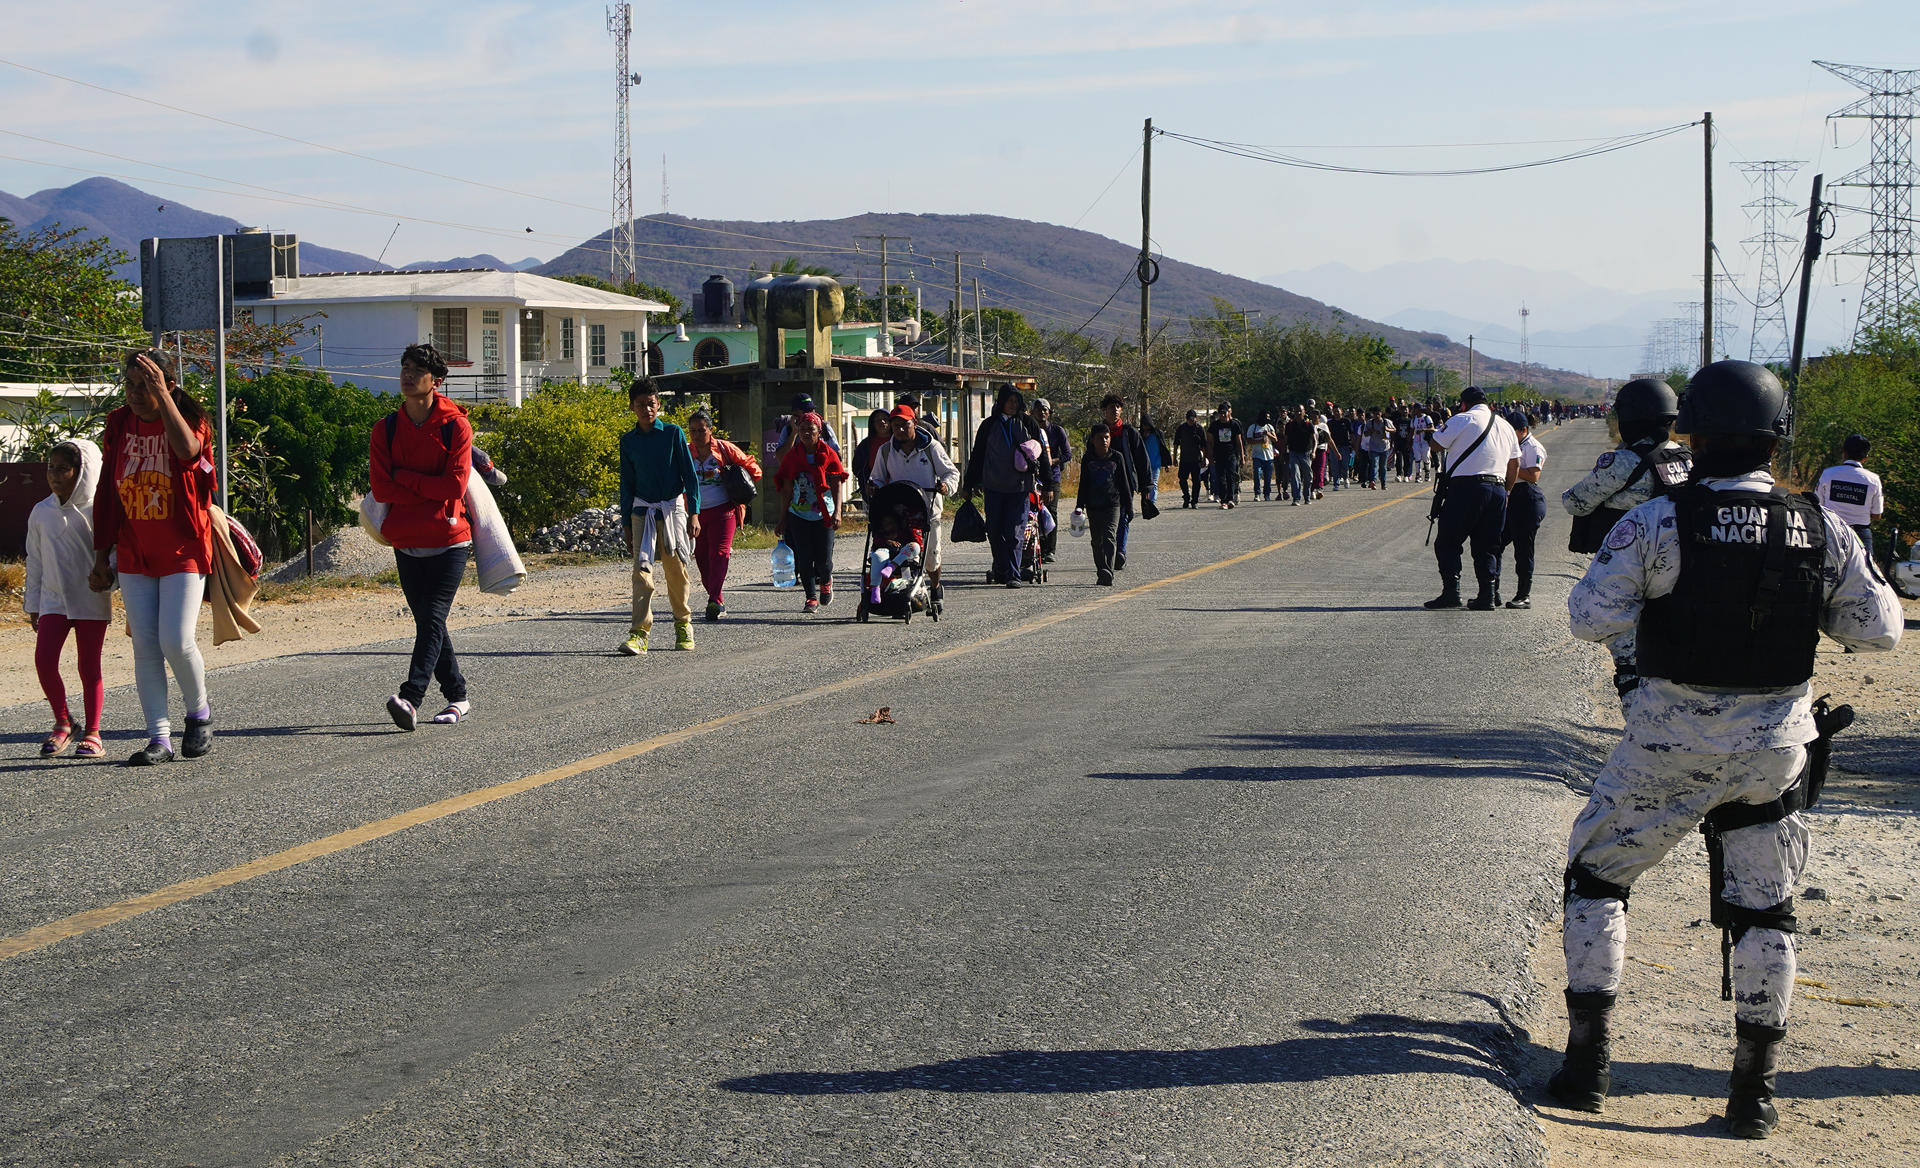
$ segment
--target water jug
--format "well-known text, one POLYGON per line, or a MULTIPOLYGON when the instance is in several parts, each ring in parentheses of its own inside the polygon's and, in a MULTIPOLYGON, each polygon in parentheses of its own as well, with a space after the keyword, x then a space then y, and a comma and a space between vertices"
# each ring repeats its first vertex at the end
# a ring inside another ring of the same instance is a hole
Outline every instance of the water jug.
POLYGON ((791 588, 798 584, 793 552, 789 546, 782 540, 776 542, 772 550, 770 567, 772 582, 776 588, 791 588))
POLYGON ((1072 535, 1076 537, 1082 537, 1086 535, 1088 530, 1088 523, 1085 511, 1081 508, 1075 508, 1071 514, 1070 521, 1070 530, 1072 535))

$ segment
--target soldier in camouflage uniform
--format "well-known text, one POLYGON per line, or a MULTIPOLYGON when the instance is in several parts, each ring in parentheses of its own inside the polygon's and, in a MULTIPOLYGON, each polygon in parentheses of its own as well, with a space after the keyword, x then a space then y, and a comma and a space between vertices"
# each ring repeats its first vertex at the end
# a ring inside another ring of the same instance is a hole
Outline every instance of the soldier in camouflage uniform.
MULTIPOLYGON (((1669 433, 1678 411, 1678 397, 1665 380, 1642 378, 1627 382, 1616 394, 1612 407, 1621 436, 1621 446, 1600 455, 1592 472, 1562 493, 1563 508, 1576 519, 1570 532, 1570 551, 1595 553, 1618 519, 1628 511, 1686 481, 1691 461, 1688 448, 1671 440, 1669 433)), ((1627 694, 1638 681, 1634 660, 1634 632, 1630 629, 1605 642, 1615 662, 1615 683, 1624 704, 1627 694)))
POLYGON ((1631 509, 1614 528, 1568 601, 1573 634, 1601 642, 1637 630, 1641 682, 1628 693, 1624 737, 1610 755, 1569 839, 1564 934, 1570 1031, 1565 1062, 1548 1088, 1566 1106, 1598 1112, 1610 1085, 1607 1026, 1624 968, 1626 904, 1633 882, 1706 819, 1720 837, 1724 867, 1715 918, 1729 921, 1737 1044, 1727 1117, 1732 1133, 1765 1139, 1778 1120, 1771 1102, 1779 1041, 1784 1037, 1796 966, 1791 894, 1807 863, 1808 831, 1799 813, 1807 745, 1817 737, 1808 685, 1820 632, 1856 650, 1891 650, 1904 628, 1900 602, 1873 572, 1844 522, 1812 500, 1776 489, 1768 469, 1776 438, 1784 430, 1785 394, 1764 366, 1728 360, 1697 373, 1680 410, 1680 427, 1694 443, 1694 478, 1672 494, 1631 509))

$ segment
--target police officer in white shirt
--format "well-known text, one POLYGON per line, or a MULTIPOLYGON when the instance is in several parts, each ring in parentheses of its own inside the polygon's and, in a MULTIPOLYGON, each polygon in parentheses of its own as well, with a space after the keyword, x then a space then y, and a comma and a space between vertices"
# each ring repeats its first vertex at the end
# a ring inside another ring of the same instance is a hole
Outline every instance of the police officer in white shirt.
POLYGON ((1884 493, 1879 475, 1863 468, 1862 463, 1870 449, 1870 443, 1864 436, 1856 433, 1847 437, 1842 445, 1845 461, 1824 471, 1818 483, 1817 493, 1823 505, 1843 519, 1859 537, 1871 565, 1874 548, 1871 523, 1884 512, 1884 493))
POLYGON ((1634 882, 1705 821, 1714 858, 1713 921, 1727 930, 1725 988, 1734 1005, 1736 1041, 1726 1118, 1735 1137, 1765 1139, 1779 1120, 1772 1100, 1797 969, 1792 895, 1809 856, 1809 832, 1803 816, 1809 748, 1822 734, 1809 688, 1820 634, 1860 651, 1889 651, 1899 642, 1905 619, 1893 591, 1874 577, 1842 521, 1806 498, 1775 487, 1770 458, 1785 427, 1786 393, 1769 369, 1746 361, 1721 361, 1696 373, 1679 408, 1679 426, 1695 445, 1692 478, 1669 495, 1640 504, 1618 521, 1567 602, 1573 636, 1605 643, 1636 630, 1640 681, 1630 692, 1622 741, 1613 749, 1569 838, 1563 931, 1569 1024, 1566 1060, 1548 1085, 1566 1107, 1598 1112, 1610 1088, 1610 1016, 1625 973, 1627 901, 1634 882))
POLYGON ((1513 548, 1516 593, 1504 606, 1510 609, 1530 609, 1530 581, 1534 573, 1536 535, 1546 515, 1546 501, 1539 484, 1546 458, 1546 450, 1533 435, 1534 416, 1515 408, 1506 415, 1519 441, 1520 453, 1518 479, 1509 493, 1502 544, 1513 548))
POLYGON ((1484 390, 1468 386, 1459 398, 1461 409, 1433 434, 1431 442, 1445 453, 1441 481, 1435 490, 1445 492, 1439 515, 1435 551, 1443 586, 1441 594, 1423 606, 1429 609, 1461 607, 1459 586, 1462 567, 1461 546, 1469 540, 1479 592, 1468 607, 1485 612, 1499 607, 1498 580, 1508 492, 1517 480, 1520 464, 1519 444, 1510 425, 1487 405, 1484 390))

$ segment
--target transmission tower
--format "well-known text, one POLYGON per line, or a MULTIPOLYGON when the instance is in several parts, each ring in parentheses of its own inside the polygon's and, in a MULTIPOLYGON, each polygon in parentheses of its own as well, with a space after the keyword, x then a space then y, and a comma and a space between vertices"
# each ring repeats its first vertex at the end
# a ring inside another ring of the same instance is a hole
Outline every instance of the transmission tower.
POLYGON ((1523 301, 1519 311, 1522 332, 1519 354, 1519 359, 1522 370, 1522 377, 1530 382, 1531 378, 1530 369, 1530 343, 1528 327, 1528 319, 1530 315, 1530 310, 1523 301))
POLYGON ((1758 233, 1742 241, 1759 260, 1759 274, 1753 299, 1755 308, 1749 346, 1749 361, 1764 363, 1784 361, 1790 357, 1791 343, 1780 270, 1781 248, 1795 242, 1788 217, 1796 210, 1794 203, 1779 194, 1780 184, 1790 180, 1803 163, 1796 161, 1762 161, 1736 164, 1759 187, 1760 197, 1743 205, 1760 229, 1758 233))
POLYGON ((1920 89, 1920 70, 1883 69, 1816 61, 1819 66, 1864 90, 1868 95, 1828 116, 1833 119, 1862 118, 1870 120, 1871 158, 1868 166, 1845 176, 1832 186, 1865 188, 1869 193, 1871 221, 1868 231, 1830 254, 1861 256, 1868 260, 1856 324, 1881 320, 1905 307, 1920 305, 1920 274, 1916 273, 1912 227, 1915 179, 1912 122, 1920 108, 1915 92, 1920 89))
POLYGON ((661 214, 667 214, 669 210, 669 190, 668 179, 667 156, 663 153, 661 160, 661 214))
POLYGON ((612 282, 619 288, 638 279, 634 248, 632 173, 630 148, 629 95, 631 85, 639 79, 629 71, 628 57, 632 23, 631 4, 623 2, 607 8, 607 28, 615 44, 616 84, 616 132, 610 261, 612 282))

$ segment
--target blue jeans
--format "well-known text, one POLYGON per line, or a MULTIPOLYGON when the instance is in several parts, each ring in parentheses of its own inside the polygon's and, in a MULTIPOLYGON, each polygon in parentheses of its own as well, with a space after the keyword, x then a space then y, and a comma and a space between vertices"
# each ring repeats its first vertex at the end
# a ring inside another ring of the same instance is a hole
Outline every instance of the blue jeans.
POLYGON ((1021 567, 1021 545, 1029 510, 1029 499, 1027 493, 984 491, 984 517, 993 558, 993 569, 996 581, 1002 583, 1019 580, 1021 567))
POLYGON ((1348 452, 1335 446, 1329 453, 1328 468, 1330 489, 1337 491, 1341 489, 1348 475, 1348 452))
POLYGON ((1311 454, 1288 453, 1288 486, 1294 502, 1310 501, 1313 481, 1311 458, 1311 454))
POLYGON ((1387 482, 1387 464, 1389 452, 1385 451, 1368 452, 1369 466, 1369 480, 1383 489, 1387 482))
POLYGON ((1253 494, 1255 498, 1266 499, 1272 498, 1275 488, 1275 464, 1273 459, 1261 459, 1256 457, 1252 460, 1253 476, 1253 494))
POLYGON ((467 699, 467 682, 458 666, 446 625, 447 616, 465 572, 471 549, 464 546, 451 548, 439 555, 420 557, 396 551, 396 568, 403 594, 414 617, 416 633, 407 680, 399 687, 399 696, 416 707, 424 698, 430 681, 437 680, 448 703, 467 699))

